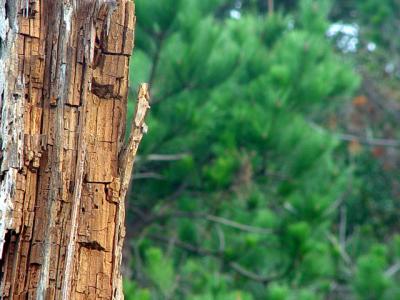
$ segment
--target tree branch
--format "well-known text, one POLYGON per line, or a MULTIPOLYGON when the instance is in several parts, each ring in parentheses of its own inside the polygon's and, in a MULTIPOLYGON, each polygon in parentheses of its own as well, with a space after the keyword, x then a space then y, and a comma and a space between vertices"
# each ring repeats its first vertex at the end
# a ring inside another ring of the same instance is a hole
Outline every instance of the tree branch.
MULTIPOLYGON (((342 141, 351 142, 356 141, 362 144, 373 146, 392 147, 400 147, 400 140, 390 139, 376 138, 362 137, 351 134, 345 133, 332 133, 335 137, 342 141)), ((316 130, 321 131, 326 131, 326 129, 317 124, 313 123, 314 122, 309 122, 310 126, 316 130)))
POLYGON ((176 154, 152 154, 145 156, 137 156, 136 161, 142 161, 140 160, 151 161, 176 161, 181 160, 189 156, 191 154, 187 153, 178 153, 176 154))
POLYGON ((272 230, 270 229, 252 226, 244 224, 239 223, 228 219, 212 215, 205 215, 205 218, 210 221, 213 222, 217 223, 230 227, 244 231, 261 234, 271 234, 272 230))
MULTIPOLYGON (((175 245, 182 249, 198 255, 207 256, 212 256, 221 259, 225 263, 233 270, 240 275, 254 281, 259 282, 264 284, 268 284, 272 282, 280 279, 285 276, 292 268, 294 264, 295 259, 290 263, 286 269, 282 272, 272 276, 262 276, 255 273, 245 268, 238 263, 233 261, 228 262, 223 252, 197 247, 185 242, 181 241, 177 239, 174 239, 174 245, 175 245)), ((147 236, 161 242, 169 244, 170 240, 168 237, 154 234, 147 236)))
POLYGON ((166 34, 165 32, 161 32, 158 36, 158 38, 156 41, 156 51, 153 58, 153 62, 151 68, 149 77, 148 81, 150 86, 153 84, 158 66, 160 59, 161 52, 163 44, 166 34))
POLYGON ((157 173, 153 172, 146 172, 142 173, 134 174, 133 177, 134 180, 143 179, 150 179, 165 180, 165 177, 157 173))
MULTIPOLYGON (((195 254, 205 256, 210 256, 219 257, 223 254, 221 252, 204 248, 194 246, 194 245, 181 241, 182 240, 175 239, 174 241, 174 245, 178 246, 178 247, 188 251, 195 254)), ((165 236, 154 234, 149 234, 148 237, 154 240, 160 241, 169 244, 171 239, 165 236)))
POLYGON ((270 230, 272 229, 253 226, 236 222, 229 219, 205 213, 197 212, 193 213, 189 212, 175 211, 169 214, 164 214, 154 217, 154 219, 164 219, 169 217, 184 218, 200 218, 205 219, 211 222, 217 223, 223 225, 243 231, 260 234, 270 234, 274 231, 270 230))
POLYGON ((274 0, 268 0, 268 15, 271 16, 274 14, 274 0))
POLYGON ((393 147, 400 147, 400 140, 388 139, 375 138, 361 137, 355 135, 349 134, 336 134, 335 136, 340 140, 349 142, 356 141, 360 143, 360 144, 364 144, 372 146, 393 147))
POLYGON ((400 262, 398 262, 388 268, 385 272, 385 276, 390 277, 394 276, 396 273, 400 271, 400 262))
POLYGON ((129 184, 137 151, 143 136, 147 131, 147 126, 145 123, 145 118, 149 108, 149 88, 148 84, 141 84, 139 88, 138 95, 138 101, 136 106, 136 110, 134 115, 134 119, 131 125, 131 133, 126 145, 121 152, 119 162, 119 173, 121 177, 121 192, 120 198, 124 201, 125 197, 129 184))

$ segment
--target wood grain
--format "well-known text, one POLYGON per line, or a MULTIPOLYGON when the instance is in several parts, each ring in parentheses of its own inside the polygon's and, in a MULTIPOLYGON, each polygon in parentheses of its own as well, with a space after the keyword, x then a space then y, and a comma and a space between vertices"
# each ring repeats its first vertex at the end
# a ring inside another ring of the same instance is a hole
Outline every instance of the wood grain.
MULTIPOLYGON (((143 107, 143 87, 138 102, 139 123, 134 122, 134 132, 141 137, 131 137, 125 146, 125 139, 129 62, 133 47, 135 19, 133 0, 105 1, 0 0, 0 36, 3 47, 0 60, 0 88, 2 94, 0 204, 0 247, 2 271, 1 288, 1 299, 122 299, 120 267, 121 261, 121 250, 124 234, 124 200, 136 152, 145 127, 144 118, 148 105, 143 107), (120 167, 128 165, 128 170, 120 167)), ((144 99, 148 100, 148 90, 144 99)))

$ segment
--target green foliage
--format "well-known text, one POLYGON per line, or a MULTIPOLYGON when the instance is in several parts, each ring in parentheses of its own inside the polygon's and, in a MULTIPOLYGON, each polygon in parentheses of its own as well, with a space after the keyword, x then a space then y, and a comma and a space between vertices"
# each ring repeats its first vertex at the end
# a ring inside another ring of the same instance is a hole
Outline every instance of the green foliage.
POLYGON ((383 299, 384 294, 389 285, 389 280, 384 276, 384 271, 387 266, 386 255, 386 248, 380 245, 376 245, 371 249, 369 253, 360 257, 357 262, 357 267, 358 271, 355 278, 354 287, 359 297, 359 299, 363 299, 367 300, 372 299, 383 299))
POLYGON ((289 288, 285 286, 281 286, 277 284, 273 284, 268 290, 268 300, 284 300, 288 299, 290 293, 290 289, 289 288))
POLYGON ((299 21, 302 26, 308 31, 314 32, 323 35, 327 29, 329 24, 327 18, 330 11, 330 0, 304 0, 300 1, 299 10, 299 21))
POLYGON ((169 297, 172 293, 174 288, 174 273, 172 261, 164 256, 161 250, 157 248, 149 248, 146 252, 146 273, 154 285, 158 287, 160 291, 165 297, 169 297))
POLYGON ((366 0, 368 1, 358 1, 359 9, 362 14, 363 21, 367 21, 372 23, 372 25, 382 25, 386 20, 392 16, 392 10, 396 8, 395 1, 366 0), (368 21, 366 19, 368 15, 368 21))
MULTIPOLYGON (((325 32, 329 24, 330 2, 305 0, 299 2, 299 9, 294 15, 281 11, 267 17, 256 14, 253 9, 242 9, 240 19, 228 18, 233 2, 212 0, 205 1, 137 0, 138 22, 136 47, 132 65, 132 95, 139 81, 150 81, 153 101, 148 123, 150 130, 141 147, 141 158, 136 167, 137 172, 156 176, 135 182, 135 191, 130 200, 131 213, 142 265, 135 264, 134 277, 126 285, 127 299, 140 299, 249 300, 256 299, 279 300, 305 300, 334 299, 336 286, 346 286, 349 299, 396 299, 395 281, 384 274, 392 262, 382 246, 370 247, 376 240, 371 227, 361 226, 354 230, 355 236, 364 235, 345 244, 337 239, 339 214, 337 208, 346 196, 351 181, 358 188, 357 179, 338 140, 322 126, 330 113, 352 96, 359 86, 360 79, 350 63, 336 53, 325 32), (146 158, 155 153, 175 158, 157 161, 146 158), (374 280, 368 284, 368 276, 374 280)), ((395 238, 390 252, 399 253, 399 239, 395 238)), ((354 210, 348 218, 357 221, 359 212, 354 210)))
POLYGON ((124 281, 124 287, 125 299, 130 300, 150 300, 151 298, 150 290, 138 288, 137 285, 133 282, 128 281, 124 281))

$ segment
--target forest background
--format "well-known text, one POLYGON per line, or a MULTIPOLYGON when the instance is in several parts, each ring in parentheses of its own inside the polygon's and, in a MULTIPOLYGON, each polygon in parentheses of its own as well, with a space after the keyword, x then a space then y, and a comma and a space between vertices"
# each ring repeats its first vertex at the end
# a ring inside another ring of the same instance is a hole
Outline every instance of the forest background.
POLYGON ((150 82, 152 95, 149 130, 141 147, 127 208, 127 238, 124 251, 125 294, 128 300, 172 299, 205 300, 306 300, 329 299, 395 300, 400 298, 400 213, 400 145, 398 124, 400 117, 400 1, 394 0, 300 0, 136 0, 137 20, 135 48, 131 65, 131 89, 130 112, 134 111, 134 100, 138 82, 150 82))

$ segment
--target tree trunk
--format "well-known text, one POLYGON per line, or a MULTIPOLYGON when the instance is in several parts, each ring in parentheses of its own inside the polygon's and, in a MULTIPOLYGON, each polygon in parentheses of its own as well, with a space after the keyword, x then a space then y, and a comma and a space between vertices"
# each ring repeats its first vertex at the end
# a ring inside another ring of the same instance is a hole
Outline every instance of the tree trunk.
POLYGON ((274 13, 274 0, 268 0, 268 13, 271 17, 274 13))
POLYGON ((121 251, 124 234, 124 200, 136 151, 145 127, 144 119, 148 106, 147 85, 141 87, 137 112, 128 144, 124 146, 128 84, 129 60, 133 46, 135 17, 133 2, 128 0, 0 0, 0 84, 1 104, 0 135, 1 139, 0 206, 1 299, 122 299, 120 267, 121 251))

